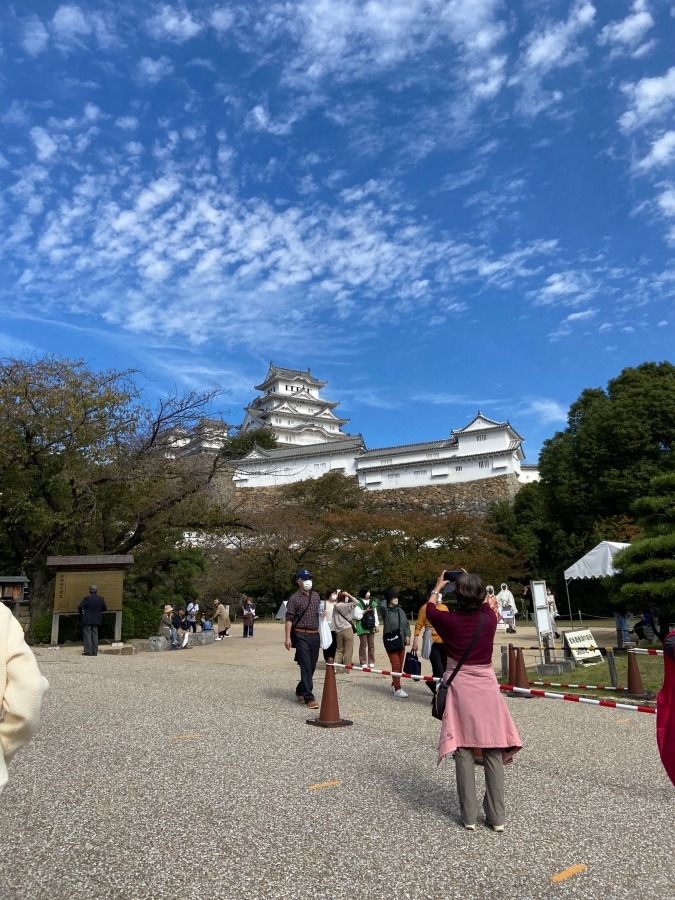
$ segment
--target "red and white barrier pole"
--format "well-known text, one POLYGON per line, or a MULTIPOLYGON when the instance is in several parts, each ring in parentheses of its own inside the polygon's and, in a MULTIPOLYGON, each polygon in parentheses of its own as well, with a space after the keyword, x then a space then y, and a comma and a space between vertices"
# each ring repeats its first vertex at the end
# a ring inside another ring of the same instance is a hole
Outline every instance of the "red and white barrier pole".
POLYGON ((565 688, 611 691, 627 691, 627 687, 613 686, 591 685, 579 684, 557 683, 538 681, 529 681, 529 685, 565 688))
POLYGON ((655 655, 659 656, 663 656, 663 650, 660 650, 648 648, 629 648, 627 652, 641 654, 655 655))
POLYGON ((594 705, 628 711, 641 712, 652 714, 657 713, 654 708, 629 704, 619 703, 614 701, 602 700, 580 697, 575 695, 561 694, 533 689, 527 689, 510 686, 500 685, 500 690, 509 692, 513 692, 536 697, 541 697, 549 699, 561 700, 594 705))
MULTIPOLYGON (((517 693, 538 697, 582 703, 623 710, 655 714, 656 710, 654 708, 621 703, 607 700, 599 700, 571 695, 515 687, 507 685, 499 685, 501 691, 517 693)), ((398 673, 387 670, 379 670, 371 667, 332 663, 326 663, 337 668, 359 671, 393 677, 407 678, 417 681, 441 681, 433 676, 412 675, 405 673, 398 673)))

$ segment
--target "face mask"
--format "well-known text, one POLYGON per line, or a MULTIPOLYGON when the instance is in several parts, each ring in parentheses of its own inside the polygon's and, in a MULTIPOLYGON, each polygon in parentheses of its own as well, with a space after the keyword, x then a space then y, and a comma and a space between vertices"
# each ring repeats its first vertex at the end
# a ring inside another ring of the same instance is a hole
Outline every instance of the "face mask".
POLYGON ((390 605, 395 606, 397 606, 399 602, 398 598, 392 598, 390 601, 390 605))
POLYGON ((337 600, 337 594, 333 594, 330 596, 330 600, 334 602, 337 600))
POLYGON ((313 584, 312 580, 303 580, 302 585, 305 590, 309 590, 312 588, 313 584))

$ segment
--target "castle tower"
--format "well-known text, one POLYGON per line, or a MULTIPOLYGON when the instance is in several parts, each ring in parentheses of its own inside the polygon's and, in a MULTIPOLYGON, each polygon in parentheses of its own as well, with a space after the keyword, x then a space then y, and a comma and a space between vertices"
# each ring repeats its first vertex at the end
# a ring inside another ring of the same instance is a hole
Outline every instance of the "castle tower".
POLYGON ((350 420, 338 418, 333 411, 340 403, 321 398, 320 390, 327 384, 313 377, 309 369, 304 371, 283 368, 270 364, 268 372, 263 382, 254 388, 262 393, 245 408, 246 416, 241 428, 242 432, 267 427, 274 432, 280 445, 292 445, 297 446, 318 444, 341 439, 347 435, 340 428, 350 420))

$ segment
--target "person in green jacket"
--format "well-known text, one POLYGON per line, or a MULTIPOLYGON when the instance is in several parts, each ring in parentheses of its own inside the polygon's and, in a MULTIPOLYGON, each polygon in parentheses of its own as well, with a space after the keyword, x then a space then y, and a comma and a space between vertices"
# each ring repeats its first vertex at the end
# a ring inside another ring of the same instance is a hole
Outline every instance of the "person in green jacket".
POLYGON ((359 597, 357 604, 364 613, 364 617, 359 620, 354 620, 356 633, 359 637, 359 666, 375 667, 375 641, 374 636, 376 629, 377 602, 371 598, 371 593, 369 589, 364 587, 359 590, 359 597), (372 610, 372 616, 367 615, 372 610), (364 618, 367 624, 364 625, 364 618))
MULTIPOLYGON (((391 671, 402 673, 405 655, 405 647, 410 644, 410 626, 406 614, 400 609, 397 592, 392 589, 387 589, 384 594, 385 602, 380 605, 381 626, 384 645, 390 661, 391 671)), ((409 695, 402 689, 400 676, 392 676, 391 691, 397 699, 406 699, 409 695)))

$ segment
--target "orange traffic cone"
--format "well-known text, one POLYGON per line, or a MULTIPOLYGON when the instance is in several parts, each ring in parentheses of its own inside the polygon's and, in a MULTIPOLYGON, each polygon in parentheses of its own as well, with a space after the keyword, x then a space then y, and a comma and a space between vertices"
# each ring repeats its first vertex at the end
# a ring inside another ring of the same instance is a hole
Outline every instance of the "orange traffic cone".
POLYGON ((340 717, 335 674, 335 669, 333 665, 333 658, 328 658, 327 662, 320 710, 318 719, 307 719, 306 722, 310 725, 328 728, 351 726, 353 722, 340 717))
POLYGON ((628 671, 627 678, 628 682, 627 695, 635 698, 648 699, 654 696, 652 692, 645 691, 635 654, 629 651, 627 652, 628 662, 628 671))
POLYGON ((516 653, 513 644, 508 644, 508 683, 511 687, 515 685, 516 673, 516 653))
MULTIPOLYGON (((530 687, 524 661, 523 649, 519 647, 515 649, 516 659, 516 675, 514 687, 530 690, 530 687)), ((518 693, 516 696, 523 697, 532 697, 531 693, 526 695, 518 693)))

